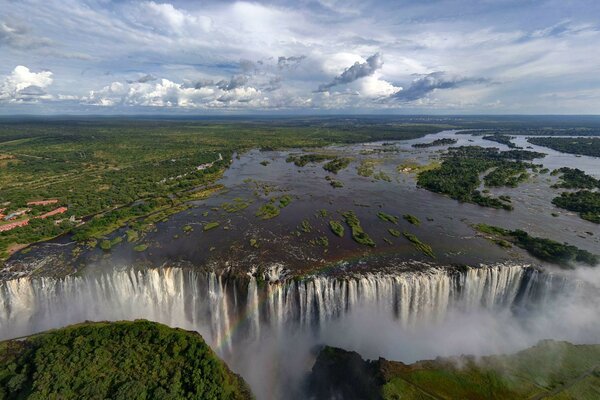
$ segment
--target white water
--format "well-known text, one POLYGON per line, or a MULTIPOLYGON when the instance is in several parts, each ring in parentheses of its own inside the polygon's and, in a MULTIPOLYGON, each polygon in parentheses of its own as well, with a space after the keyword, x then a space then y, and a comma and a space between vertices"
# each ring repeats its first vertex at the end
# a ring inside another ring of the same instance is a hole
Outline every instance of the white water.
POLYGON ((86 320, 115 320, 143 318, 198 331, 221 352, 229 351, 237 340, 255 339, 266 329, 272 332, 288 327, 322 330, 328 322, 361 307, 368 306, 390 315, 401 326, 411 326, 421 321, 440 321, 450 310, 509 309, 529 304, 543 304, 547 297, 567 283, 566 279, 525 267, 499 265, 479 268, 471 268, 461 272, 447 269, 429 268, 421 272, 405 272, 397 274, 368 274, 345 278, 314 277, 300 281, 289 280, 260 283, 254 278, 236 280, 180 268, 161 268, 138 271, 127 269, 92 275, 67 277, 62 279, 44 278, 22 278, 0 283, 0 339, 17 337, 86 320))

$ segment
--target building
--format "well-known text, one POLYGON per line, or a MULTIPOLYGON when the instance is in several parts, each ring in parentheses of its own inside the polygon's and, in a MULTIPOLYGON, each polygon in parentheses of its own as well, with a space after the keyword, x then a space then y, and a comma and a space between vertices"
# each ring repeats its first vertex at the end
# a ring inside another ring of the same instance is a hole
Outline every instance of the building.
POLYGON ((3 225, 0 225, 0 232, 8 231, 18 227, 20 227, 28 225, 29 221, 29 219, 25 219, 25 220, 18 221, 11 223, 3 225))
POLYGON ((47 200, 33 201, 27 202, 27 205, 30 206, 42 206, 47 205, 59 203, 57 202, 60 200, 56 199, 49 199, 47 200))
POLYGON ((43 219, 59 214, 65 213, 69 209, 66 207, 60 207, 56 209, 41 215, 36 217, 36 218, 43 219))

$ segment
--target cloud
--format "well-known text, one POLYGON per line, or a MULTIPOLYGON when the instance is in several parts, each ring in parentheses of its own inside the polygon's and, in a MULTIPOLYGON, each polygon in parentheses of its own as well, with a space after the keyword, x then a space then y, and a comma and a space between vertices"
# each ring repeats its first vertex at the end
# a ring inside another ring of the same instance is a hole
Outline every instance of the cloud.
POLYGON ((380 53, 376 53, 368 58, 364 63, 355 62, 354 64, 345 70, 330 83, 320 85, 318 89, 319 92, 323 92, 335 86, 350 83, 358 79, 372 75, 377 70, 383 66, 383 61, 380 53))
POLYGON ((450 89, 459 87, 470 84, 479 84, 489 82, 487 79, 479 78, 464 78, 458 77, 448 78, 444 72, 437 71, 420 77, 416 79, 405 89, 399 91, 392 96, 394 98, 401 101, 409 102, 418 100, 439 89, 450 89))
POLYGON ((224 80, 219 81, 216 85, 219 88, 223 90, 229 91, 243 86, 248 82, 249 78, 248 76, 244 75, 236 75, 231 77, 230 81, 224 80))
POLYGON ((0 21, 0 46, 5 46, 22 49, 30 49, 50 45, 51 41, 49 39, 32 37, 24 26, 10 25, 6 22, 0 21))
POLYGON ((36 102, 39 100, 53 98, 44 89, 53 83, 52 72, 49 71, 33 72, 25 66, 20 65, 15 67, 11 74, 5 77, 0 83, 0 102, 36 102))
POLYGON ((294 56, 286 57, 280 56, 278 59, 278 67, 279 69, 290 68, 294 68, 307 57, 303 55, 300 56, 294 56))
POLYGON ((144 83, 154 81, 157 79, 154 75, 151 74, 147 74, 141 77, 136 80, 128 80, 127 83, 133 83, 135 82, 140 83, 144 83))
POLYGON ((120 82, 116 81, 98 90, 93 90, 81 100, 88 104, 102 106, 180 107, 184 108, 263 107, 269 106, 262 94, 261 90, 251 86, 243 86, 247 82, 247 78, 242 79, 235 75, 230 81, 220 81, 215 84, 209 80, 179 83, 166 79, 155 80, 120 82))

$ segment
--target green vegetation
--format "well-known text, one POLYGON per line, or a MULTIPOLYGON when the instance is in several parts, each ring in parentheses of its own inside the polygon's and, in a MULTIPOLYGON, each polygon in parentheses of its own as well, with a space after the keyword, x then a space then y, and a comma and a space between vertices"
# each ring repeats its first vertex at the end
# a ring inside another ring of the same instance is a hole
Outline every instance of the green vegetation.
POLYGON ((597 191, 581 190, 573 193, 561 193, 561 195, 553 199, 552 203, 558 207, 579 213, 579 216, 584 219, 596 223, 600 223, 600 192, 597 191))
POLYGON ((172 328, 148 321, 101 323, 86 323, 31 336, 24 340, 0 342, 0 399, 11 399, 157 399, 251 399, 252 395, 242 379, 230 371, 227 367, 212 351, 199 334, 172 328))
POLYGON ((351 161, 349 158, 335 158, 324 165, 323 168, 327 171, 337 174, 340 170, 344 169, 348 166, 351 161))
POLYGON ((543 341, 535 346, 511 355, 497 355, 480 357, 464 356, 423 361, 408 365, 401 362, 389 361, 382 358, 372 361, 365 361, 357 353, 329 347, 323 348, 318 356, 309 380, 311 394, 316 398, 328 398, 326 394, 333 393, 344 399, 384 400, 463 399, 481 400, 486 399, 546 399, 553 400, 568 399, 589 400, 596 399, 600 382, 600 345, 574 345, 567 342, 543 341))
POLYGON ((384 212, 378 212, 377 214, 378 218, 384 221, 390 222, 394 224, 397 224, 399 219, 397 216, 395 216, 388 214, 384 212))
POLYGON ((399 237, 403 234, 400 231, 392 228, 389 228, 388 231, 392 236, 397 237, 399 237))
POLYGON ((415 216, 410 214, 404 214, 403 217, 406 221, 412 224, 417 226, 420 225, 421 221, 415 216))
POLYGON ((589 156, 600 157, 600 138, 596 137, 576 138, 546 137, 536 137, 534 138, 528 138, 527 141, 533 144, 550 148, 557 151, 566 153, 589 156))
POLYGON ((143 252, 148 249, 148 245, 144 244, 138 244, 140 245, 136 245, 133 249, 137 252, 143 252))
POLYGON ((333 178, 329 176, 326 176, 325 178, 328 182, 329 180, 330 185, 335 188, 340 188, 344 186, 342 182, 333 178))
POLYGON ((235 213, 243 210, 250 206, 253 202, 251 200, 247 200, 240 198, 236 198, 231 202, 226 202, 221 205, 222 209, 229 213, 235 213))
POLYGON ((473 227, 478 231, 490 235, 494 242, 506 248, 505 242, 511 243, 518 247, 524 249, 533 256, 545 261, 551 262, 566 267, 570 267, 574 263, 583 263, 592 266, 597 265, 600 261, 599 257, 585 250, 580 249, 567 243, 560 243, 549 239, 533 237, 524 231, 520 230, 510 230, 485 224, 478 224, 473 227))
POLYGON ((457 139, 447 138, 441 138, 428 143, 421 143, 413 144, 412 147, 417 148, 426 148, 439 146, 450 145, 457 143, 457 139))
POLYGON ((136 230, 130 229, 126 231, 127 241, 128 242, 134 242, 138 240, 139 238, 139 234, 136 230))
POLYGON ((220 226, 220 223, 216 221, 212 222, 209 222, 203 225, 203 231, 208 231, 212 229, 214 229, 220 226))
POLYGON ((266 166, 270 164, 270 162, 268 160, 264 160, 260 162, 261 165, 266 166))
POLYGON ((267 203, 260 206, 260 207, 256 214, 256 216, 264 220, 269 219, 276 217, 280 214, 280 207, 277 206, 272 203, 267 203))
POLYGON ((516 187, 521 183, 527 180, 529 177, 526 164, 520 163, 510 163, 495 168, 484 177, 484 182, 487 187, 500 187, 504 186, 509 187, 516 187))
POLYGON ((373 173, 373 178, 377 180, 382 180, 387 182, 391 182, 392 180, 390 176, 386 173, 383 171, 381 170, 374 174, 373 173))
POLYGON ((284 195, 279 198, 279 207, 282 208, 287 207, 292 201, 292 196, 288 195, 284 195))
POLYGON ((416 236, 412 234, 407 232, 403 232, 403 236, 411 242, 419 251, 428 256, 432 258, 435 258, 435 256, 431 247, 431 246, 419 240, 416 236))
POLYGON ((579 189, 591 189, 600 188, 600 180, 588 175, 583 170, 564 167, 552 171, 552 175, 561 175, 559 182, 552 186, 554 188, 579 189))
POLYGON ((329 221, 330 230, 337 236, 342 237, 344 236, 344 227, 340 222, 333 220, 329 221))
POLYGON ((305 154, 300 156, 295 156, 291 155, 287 157, 286 162, 293 162, 296 166, 300 167, 304 167, 309 163, 318 163, 335 158, 336 157, 332 155, 322 154, 305 154))
POLYGON ((300 230, 301 231, 305 233, 310 233, 313 229, 313 228, 309 221, 305 219, 305 220, 302 221, 299 228, 300 230))
POLYGON ((518 148, 511 140, 515 138, 514 137, 506 135, 498 134, 493 134, 495 135, 491 135, 483 136, 482 139, 495 142, 506 145, 510 148, 518 148))
POLYGON ((111 250, 111 248, 120 243, 124 240, 121 236, 118 236, 110 240, 102 240, 99 245, 99 246, 102 250, 107 251, 111 250))
POLYGON ((182 229, 185 233, 189 233, 193 231, 193 227, 190 225, 184 225, 182 229))
POLYGON ((477 189, 481 183, 479 175, 493 168, 493 170, 483 178, 487 186, 514 186, 528 177, 524 169, 533 167, 529 164, 523 164, 520 160, 529 160, 545 156, 541 153, 531 152, 524 150, 512 150, 501 152, 494 148, 485 148, 474 146, 464 146, 449 149, 440 167, 420 172, 417 179, 418 185, 431 191, 445 194, 458 201, 473 203, 488 207, 512 210, 512 206, 496 198, 485 196, 477 189))
POLYGON ((368 234, 364 232, 360 224, 360 221, 354 212, 355 211, 347 211, 342 214, 347 225, 350 227, 353 240, 360 244, 373 247, 375 243, 368 234))
POLYGON ((357 167, 357 171, 358 175, 365 177, 369 177, 373 175, 376 162, 375 160, 365 159, 360 162, 360 163, 357 167))

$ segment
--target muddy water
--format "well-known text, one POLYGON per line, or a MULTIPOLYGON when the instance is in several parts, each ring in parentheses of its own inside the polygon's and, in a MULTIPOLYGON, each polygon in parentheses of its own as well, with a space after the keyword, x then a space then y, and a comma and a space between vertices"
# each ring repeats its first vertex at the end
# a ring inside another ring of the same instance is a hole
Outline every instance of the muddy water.
MULTIPOLYGON (((195 202, 193 208, 173 216, 166 222, 158 223, 155 230, 146 234, 141 241, 149 246, 145 252, 136 252, 133 248, 136 244, 122 243, 106 254, 98 249, 85 252, 74 260, 70 255, 74 245, 58 246, 56 242, 37 246, 28 254, 15 257, 14 263, 29 263, 49 255, 63 254, 60 262, 74 262, 80 266, 146 263, 153 266, 180 262, 200 266, 211 266, 218 270, 230 268, 242 272, 279 262, 299 274, 310 271, 343 272, 345 268, 390 268, 399 263, 414 260, 434 262, 442 265, 491 263, 501 261, 536 262, 520 249, 505 250, 476 235, 470 224, 485 223, 508 228, 521 228, 535 235, 573 244, 596 253, 600 247, 600 233, 597 225, 583 220, 576 215, 554 207, 550 200, 560 192, 549 187, 557 179, 548 175, 536 175, 517 188, 491 189, 491 195, 507 194, 513 198, 514 211, 497 210, 459 202, 417 187, 414 174, 398 172, 397 166, 409 162, 426 164, 438 158, 449 146, 414 149, 411 144, 429 142, 441 138, 451 138, 459 140, 452 146, 475 145, 508 149, 503 145, 453 131, 445 131, 409 141, 332 146, 317 151, 353 158, 351 164, 336 175, 322 169, 323 163, 311 163, 301 168, 285 160, 291 154, 304 154, 303 150, 262 152, 255 150, 237 156, 220 182, 227 189, 207 200, 195 202), (350 237, 348 227, 343 239, 334 235, 327 226, 330 220, 342 221, 341 212, 355 210, 364 229, 377 244, 373 249, 356 243, 350 237), (290 195, 293 200, 277 217, 263 221, 255 215, 260 206, 283 195, 290 195), (404 237, 397 238, 389 235, 388 228, 413 233, 422 241, 431 245, 437 258, 432 259, 421 253, 404 237), (391 178, 390 182, 357 175, 357 167, 364 159, 375 160, 375 172, 383 171, 391 178), (229 214, 220 206, 237 198, 251 203, 248 208, 229 214), (400 217, 398 225, 380 220, 377 216, 379 210, 400 217), (419 226, 412 225, 401 218, 403 214, 411 214, 422 220, 419 226), (343 188, 333 188, 326 179, 328 175, 344 184, 343 188), (203 225, 209 222, 220 222, 220 227, 203 232, 203 225), (310 232, 304 232, 300 227, 303 221, 310 223, 310 232), (325 237, 330 242, 327 246, 317 243, 316 239, 325 237), (325 210, 326 216, 320 215, 320 210, 325 210), (392 147, 395 151, 381 152, 392 147)), ((600 163, 592 157, 576 157, 533 145, 533 150, 549 154, 544 158, 533 161, 552 169, 562 166, 578 167, 595 176, 600 176, 600 163)), ((523 148, 529 145, 523 137, 514 141, 523 148)), ((124 235, 123 229, 115 235, 124 235)))

